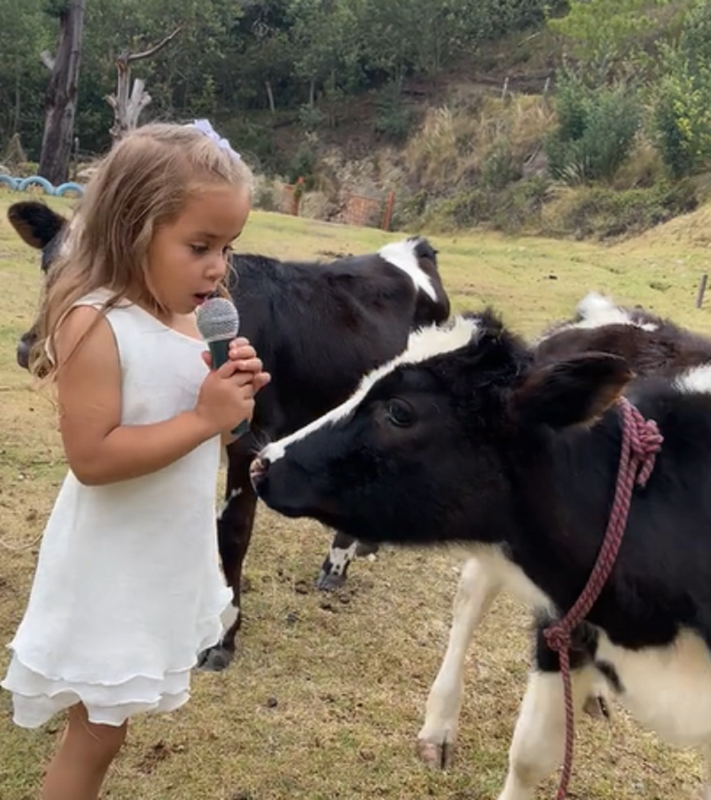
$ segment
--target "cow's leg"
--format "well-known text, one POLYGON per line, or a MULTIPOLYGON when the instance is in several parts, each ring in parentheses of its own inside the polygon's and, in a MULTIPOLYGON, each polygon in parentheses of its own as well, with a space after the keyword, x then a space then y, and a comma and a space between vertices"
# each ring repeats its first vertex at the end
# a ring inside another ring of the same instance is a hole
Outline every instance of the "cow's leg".
POLYGON ((318 577, 316 581, 316 588, 323 590, 335 590, 345 583, 349 566, 356 557, 363 557, 376 553, 379 545, 361 542, 337 530, 332 542, 328 554, 323 563, 318 577))
POLYGON ((474 556, 464 563, 453 605, 453 618, 446 652, 438 673, 429 693, 424 724, 418 734, 417 747, 418 756, 427 766, 441 768, 449 767, 454 754, 463 689, 463 673, 466 654, 474 631, 487 612, 501 588, 498 579, 474 556))
MULTIPOLYGON (((509 753, 509 768, 504 788, 497 800, 532 800, 540 782, 563 763, 566 731, 563 683, 559 671, 541 671, 540 665, 530 673, 527 689, 520 710, 509 753)), ((595 693, 598 675, 591 662, 571 668, 571 678, 575 721, 579 721, 586 699, 595 693)))
POLYGON ((243 563, 250 543, 256 509, 257 499, 249 479, 248 469, 251 457, 248 452, 242 452, 233 445, 228 451, 229 460, 224 505, 217 519, 218 544, 225 579, 233 592, 231 608, 223 614, 223 633, 220 643, 203 652, 199 660, 199 667, 204 670, 217 671, 225 669, 232 660, 235 650, 235 638, 242 622, 241 599, 241 587, 243 563))

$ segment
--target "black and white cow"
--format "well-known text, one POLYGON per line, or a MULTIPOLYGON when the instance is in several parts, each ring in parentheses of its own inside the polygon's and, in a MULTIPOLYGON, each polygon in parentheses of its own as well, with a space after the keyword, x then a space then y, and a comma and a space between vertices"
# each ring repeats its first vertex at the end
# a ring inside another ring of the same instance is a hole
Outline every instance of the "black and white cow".
MULTIPOLYGON (((243 562, 250 542, 257 500, 250 483, 248 469, 257 445, 291 433, 348 398, 363 375, 404 350, 411 330, 449 318, 450 304, 438 272, 436 252, 426 239, 415 237, 387 244, 376 254, 347 257, 328 263, 283 261, 258 255, 234 254, 232 262, 231 291, 240 315, 240 332, 252 342, 273 379, 258 396, 251 431, 229 447, 225 504, 218 518, 219 549, 226 578, 233 590, 235 621, 225 633, 221 645, 205 655, 204 668, 221 669, 229 663, 235 648, 235 636, 241 622, 241 583, 243 562)), ((66 221, 39 202, 13 204, 7 216, 25 241, 43 249, 43 269, 52 263, 46 251, 56 251, 66 231, 66 221)), ((352 557, 377 550, 377 546, 363 546, 338 531, 319 578, 323 588, 342 582, 352 557)), ((18 342, 17 362, 26 368, 29 350, 36 335, 33 327, 18 342)))
MULTIPOLYGON (((711 759, 711 366, 694 367, 675 376, 634 378, 624 358, 606 353, 590 352, 537 363, 535 350, 505 328, 488 310, 413 334, 406 352, 367 376, 350 400, 302 429, 265 447, 252 465, 252 480, 259 496, 273 509, 290 517, 308 516, 362 540, 416 546, 458 543, 469 547, 503 590, 514 593, 540 614, 533 667, 511 746, 509 771, 499 800, 531 800, 540 781, 561 763, 564 743, 564 704, 557 656, 548 649, 540 633, 551 616, 561 615, 572 606, 590 575, 607 523, 620 458, 621 414, 617 397, 624 393, 646 418, 655 420, 665 440, 645 488, 634 492, 624 540, 611 576, 580 629, 572 662, 573 695, 576 715, 601 683, 644 725, 674 745, 697 747, 711 759)), ((711 800, 711 776, 704 786, 704 800, 711 800)))
POLYGON ((632 308, 617 305, 610 299, 592 291, 581 300, 572 319, 554 325, 535 341, 536 357, 539 362, 550 361, 587 351, 608 352, 622 356, 628 361, 636 375, 673 375, 690 366, 697 366, 711 360, 711 338, 682 327, 670 320, 651 313, 640 306, 632 308))
MULTIPOLYGON (((590 293, 581 300, 572 319, 555 325, 535 342, 535 359, 540 365, 586 352, 606 352, 624 357, 636 376, 674 376, 689 368, 711 363, 711 338, 688 330, 639 307, 625 308, 596 293, 590 293)), ((473 555, 463 565, 453 604, 453 619, 443 660, 428 695, 424 721, 417 737, 417 753, 425 765, 438 768, 450 766, 455 753, 460 711, 463 697, 465 660, 474 632, 505 585, 503 578, 489 563, 473 555)), ((599 700, 605 701, 604 690, 601 698, 591 697, 586 709, 595 715, 601 712, 599 700)))

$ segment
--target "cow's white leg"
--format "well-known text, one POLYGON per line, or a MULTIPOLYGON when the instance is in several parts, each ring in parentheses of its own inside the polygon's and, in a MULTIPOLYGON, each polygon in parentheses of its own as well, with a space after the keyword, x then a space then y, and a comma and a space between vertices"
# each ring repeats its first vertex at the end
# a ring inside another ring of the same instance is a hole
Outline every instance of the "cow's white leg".
POLYGON ((417 750, 419 758, 428 766, 442 768, 450 764, 454 753, 463 689, 463 672, 466 653, 475 629, 487 612, 501 588, 498 578, 475 556, 464 562, 453 605, 453 618, 445 655, 427 700, 425 722, 418 734, 417 750))
MULTIPOLYGON (((526 692, 521 707, 509 753, 509 768, 504 788, 497 800, 532 800, 540 782, 562 764, 565 744, 565 717, 563 684, 560 673, 534 671, 530 674, 526 692)), ((571 672, 576 725, 579 720, 585 701, 594 689, 597 676, 594 666, 586 666, 571 672)))

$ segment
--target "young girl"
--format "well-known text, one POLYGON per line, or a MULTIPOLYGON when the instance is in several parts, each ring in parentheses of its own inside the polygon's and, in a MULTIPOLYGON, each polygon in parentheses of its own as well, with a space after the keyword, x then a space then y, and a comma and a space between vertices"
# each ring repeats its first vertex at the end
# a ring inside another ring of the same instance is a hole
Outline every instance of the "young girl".
POLYGON ((159 124, 140 127, 117 144, 102 162, 79 205, 70 252, 54 265, 41 316, 41 338, 32 369, 55 383, 63 445, 70 468, 45 530, 28 608, 12 643, 12 659, 3 686, 12 692, 16 724, 36 728, 60 710, 68 709, 68 722, 59 748, 45 775, 42 800, 96 800, 107 769, 124 741, 128 718, 142 711, 173 711, 188 700, 190 672, 201 650, 219 641, 221 615, 231 597, 220 574, 214 518, 221 436, 252 415, 254 394, 270 380, 251 346, 243 339, 232 342, 229 362, 211 372, 208 353, 196 327, 194 309, 218 288, 227 271, 231 242, 240 234, 250 211, 251 174, 242 161, 203 121, 189 126, 159 124))

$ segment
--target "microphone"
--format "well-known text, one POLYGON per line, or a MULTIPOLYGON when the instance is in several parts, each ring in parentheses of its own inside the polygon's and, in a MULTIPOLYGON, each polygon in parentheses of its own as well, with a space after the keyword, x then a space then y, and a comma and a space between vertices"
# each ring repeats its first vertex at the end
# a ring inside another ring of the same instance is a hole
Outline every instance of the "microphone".
MULTIPOLYGON (((204 301, 196 310, 196 322, 199 331, 209 348, 212 360, 212 368, 217 369, 228 360, 229 344, 238 335, 239 327, 239 314, 236 307, 229 299, 222 297, 214 297, 204 301)), ((249 421, 245 420, 232 431, 233 436, 240 436, 249 431, 249 421)))

